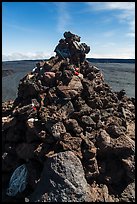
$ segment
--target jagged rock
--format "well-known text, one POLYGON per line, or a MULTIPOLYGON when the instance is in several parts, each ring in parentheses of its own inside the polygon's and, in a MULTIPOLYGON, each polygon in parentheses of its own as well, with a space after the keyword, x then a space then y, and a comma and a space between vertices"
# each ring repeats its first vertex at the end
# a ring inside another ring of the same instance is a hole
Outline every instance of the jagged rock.
POLYGON ((51 132, 53 136, 56 140, 61 139, 59 138, 63 135, 61 134, 64 134, 66 133, 66 129, 64 125, 62 124, 64 123, 59 122, 55 124, 51 127, 51 132))
POLYGON ((69 120, 65 120, 65 126, 67 130, 67 131, 77 133, 75 134, 80 134, 83 130, 83 128, 79 126, 78 122, 74 119, 67 119, 69 120))
POLYGON ((109 195, 109 193, 108 189, 106 185, 101 185, 103 184, 99 185, 94 183, 92 185, 91 191, 94 196, 94 202, 115 202, 115 200, 111 197, 113 196, 109 195))
POLYGON ((83 88, 81 81, 78 77, 74 76, 73 76, 71 80, 67 86, 63 85, 65 86, 58 86, 57 88, 57 92, 58 96, 62 96, 61 97, 70 99, 75 97, 79 95, 79 93, 83 88))
POLYGON ((30 118, 35 116, 37 111, 38 110, 34 110, 32 104, 30 104, 25 106, 18 108, 20 107, 16 107, 13 111, 13 116, 19 116, 17 117, 23 120, 28 119, 30 116, 30 118))
POLYGON ((109 126, 108 126, 106 130, 112 138, 117 138, 124 134, 123 130, 124 129, 115 125, 111 125, 109 126))
POLYGON ((64 105, 58 110, 57 114, 63 118, 64 119, 65 119, 71 115, 74 111, 74 109, 73 105, 71 101, 68 102, 64 105))
POLYGON ((90 107, 96 109, 94 108, 101 109, 103 106, 103 104, 99 97, 95 97, 94 99, 90 98, 88 99, 87 103, 90 107))
POLYGON ((55 155, 48 159, 44 166, 40 180, 35 190, 31 196, 29 197, 29 201, 32 202, 88 202, 92 201, 92 198, 90 193, 90 189, 84 177, 84 173, 81 162, 80 161, 75 155, 75 154, 70 151, 66 151, 68 152, 61 152, 55 155))
POLYGON ((122 159, 122 162, 124 167, 126 171, 127 176, 131 179, 134 180, 135 178, 135 163, 134 158, 132 155, 130 158, 122 159))
POLYGON ((36 122, 39 120, 35 118, 29 118, 26 123, 27 127, 29 132, 37 134, 35 133, 37 133, 35 123, 36 122))
POLYGON ((111 147, 113 147, 113 150, 115 154, 121 157, 122 155, 124 158, 124 155, 134 155, 135 153, 135 142, 131 139, 125 135, 120 136, 119 138, 115 139, 111 139, 111 147))
POLYGON ((15 126, 16 122, 16 118, 9 116, 5 117, 2 117, 2 129, 5 130, 12 126, 15 126))
POLYGON ((127 186, 123 191, 121 195, 121 196, 120 200, 119 198, 120 202, 135 202, 135 183, 131 183, 127 185, 127 186))
POLYGON ((89 181, 92 180, 98 176, 99 174, 98 166, 96 158, 91 158, 93 159, 89 159, 87 164, 86 167, 86 175, 85 175, 87 180, 89 181))
POLYGON ((135 123, 133 122, 129 122, 131 123, 127 123, 127 130, 126 135, 132 139, 133 140, 135 140, 135 123))
POLYGON ((111 143, 110 135, 104 130, 102 128, 99 132, 99 133, 96 138, 96 143, 97 147, 98 147, 103 151, 104 151, 110 147, 111 146, 110 142, 111 143))
POLYGON ((26 134, 26 139, 27 143, 29 143, 37 141, 41 141, 45 140, 47 133, 45 130, 42 130, 42 125, 40 124, 41 122, 37 119, 39 118, 29 118, 26 122, 27 131, 26 134))
POLYGON ((73 135, 73 137, 68 133, 66 133, 63 137, 59 143, 60 147, 62 150, 62 151, 66 151, 69 150, 74 152, 76 156, 77 156, 81 159, 82 159, 82 155, 81 148, 82 139, 79 137, 74 137, 73 135))
POLYGON ((53 86, 51 85, 55 83, 55 73, 53 72, 47 71, 49 72, 44 72, 43 77, 43 85, 50 86, 48 87, 53 86))
POLYGON ((2 102, 2 112, 3 118, 5 115, 5 117, 10 115, 12 111, 14 102, 13 100, 10 100, 6 102, 2 102))
POLYGON ((81 120, 84 126, 88 126, 95 127, 96 125, 96 124, 92 119, 90 116, 83 116, 82 115, 81 120))
POLYGON ((118 99, 120 99, 121 100, 126 93, 124 89, 120 90, 117 94, 118 99))

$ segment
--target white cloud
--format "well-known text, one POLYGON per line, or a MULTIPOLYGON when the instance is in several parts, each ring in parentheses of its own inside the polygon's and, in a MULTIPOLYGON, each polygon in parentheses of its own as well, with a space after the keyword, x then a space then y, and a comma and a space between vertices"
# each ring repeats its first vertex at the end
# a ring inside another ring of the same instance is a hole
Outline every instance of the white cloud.
POLYGON ((57 2, 59 3, 55 3, 55 4, 57 8, 58 16, 57 29, 62 35, 62 31, 63 33, 67 28, 67 27, 70 22, 70 20, 71 18, 67 8, 68 3, 64 2, 57 2))
POLYGON ((108 46, 103 48, 102 46, 103 49, 100 49, 93 52, 91 52, 85 57, 90 58, 108 58, 123 59, 135 59, 135 50, 131 47, 133 46, 128 47, 124 48, 126 47, 114 49, 113 50, 111 44, 109 48, 109 43, 108 46), (111 52, 107 51, 110 50, 111 50, 111 52))
POLYGON ((109 59, 107 58, 116 59, 133 59, 135 58, 130 55, 130 57, 128 52, 125 56, 125 53, 121 54, 122 53, 118 54, 107 54, 109 53, 105 54, 97 54, 93 53, 91 56, 91 54, 85 57, 90 58, 105 58, 109 59))
POLYGON ((26 53, 22 53, 16 52, 17 53, 7 54, 3 54, 2 57, 2 61, 7 61, 22 60, 28 60, 43 59, 48 59, 53 56, 55 56, 55 53, 46 53, 42 52, 30 53, 31 52, 26 53))
POLYGON ((88 2, 86 3, 94 9, 97 10, 112 10, 116 9, 121 10, 133 10, 135 7, 135 2, 88 2))
POLYGON ((123 23, 127 23, 130 31, 133 33, 135 32, 135 2, 86 2, 87 5, 88 3, 88 7, 89 5, 92 11, 92 9, 95 10, 99 11, 108 10, 119 10, 120 12, 120 14, 115 14, 115 16, 119 21, 119 22, 123 23))

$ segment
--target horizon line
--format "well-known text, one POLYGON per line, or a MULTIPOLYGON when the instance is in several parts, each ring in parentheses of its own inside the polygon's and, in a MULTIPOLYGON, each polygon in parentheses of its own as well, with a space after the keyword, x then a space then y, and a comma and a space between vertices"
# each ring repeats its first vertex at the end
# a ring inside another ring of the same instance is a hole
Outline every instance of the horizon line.
MULTIPOLYGON (((135 58, 105 58, 101 57, 103 58, 99 58, 91 57, 92 58, 88 57, 85 59, 102 59, 106 60, 104 59, 109 60, 135 60, 135 58)), ((38 58, 36 59, 23 59, 9 60, 2 60, 2 62, 16 61, 29 61, 42 60, 47 60, 51 58, 38 58)))

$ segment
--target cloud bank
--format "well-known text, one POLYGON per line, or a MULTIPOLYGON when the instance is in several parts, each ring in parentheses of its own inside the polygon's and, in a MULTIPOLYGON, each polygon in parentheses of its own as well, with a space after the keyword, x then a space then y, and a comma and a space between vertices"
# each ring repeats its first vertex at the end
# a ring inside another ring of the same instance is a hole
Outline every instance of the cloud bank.
POLYGON ((16 53, 8 54, 9 55, 3 54, 2 57, 2 61, 7 61, 22 60, 31 60, 44 59, 48 59, 53 56, 55 56, 55 53, 54 52, 50 53, 39 52, 33 53, 28 52, 30 53, 24 53, 14 52, 16 53))

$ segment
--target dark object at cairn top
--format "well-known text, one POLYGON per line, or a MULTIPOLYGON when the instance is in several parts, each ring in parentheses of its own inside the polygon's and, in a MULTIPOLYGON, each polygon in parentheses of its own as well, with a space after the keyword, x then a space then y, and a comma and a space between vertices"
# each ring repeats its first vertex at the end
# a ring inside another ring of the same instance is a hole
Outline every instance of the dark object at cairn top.
POLYGON ((90 50, 90 46, 89 46, 85 43, 80 43, 80 39, 81 37, 72 33, 69 30, 68 32, 64 32, 64 38, 66 39, 60 39, 59 42, 54 51, 56 52, 57 56, 61 58, 61 59, 65 59, 71 63, 69 64, 75 64, 73 65, 79 66, 83 63, 84 63, 86 58, 86 54, 88 54, 90 50))

